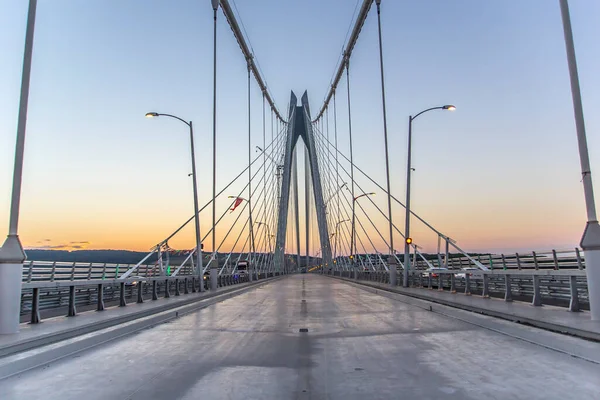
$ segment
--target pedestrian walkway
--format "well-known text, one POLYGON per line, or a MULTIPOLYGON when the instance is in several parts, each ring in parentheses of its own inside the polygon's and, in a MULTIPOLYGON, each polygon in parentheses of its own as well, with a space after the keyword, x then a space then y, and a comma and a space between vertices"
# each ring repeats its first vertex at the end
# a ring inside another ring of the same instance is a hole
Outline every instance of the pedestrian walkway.
POLYGON ((73 317, 60 316, 46 319, 38 324, 20 323, 20 332, 15 334, 0 335, 0 357, 34 348, 81 335, 172 309, 194 303, 220 295, 239 291, 254 285, 264 283, 274 278, 250 283, 245 283, 219 288, 215 291, 209 291, 184 294, 177 296, 172 292, 170 298, 160 298, 154 301, 148 300, 140 304, 133 302, 124 307, 108 307, 103 311, 88 311, 80 313, 73 317))
POLYGON ((357 281, 345 278, 338 278, 364 285, 429 301, 483 314, 527 324, 541 328, 573 335, 589 339, 600 341, 600 321, 592 321, 590 311, 570 312, 566 308, 547 305, 539 306, 533 306, 528 303, 517 301, 507 302, 502 299, 494 298, 486 298, 476 295, 466 295, 462 293, 452 293, 448 291, 439 291, 434 289, 420 288, 406 288, 399 286, 392 289, 389 284, 369 281, 357 281))

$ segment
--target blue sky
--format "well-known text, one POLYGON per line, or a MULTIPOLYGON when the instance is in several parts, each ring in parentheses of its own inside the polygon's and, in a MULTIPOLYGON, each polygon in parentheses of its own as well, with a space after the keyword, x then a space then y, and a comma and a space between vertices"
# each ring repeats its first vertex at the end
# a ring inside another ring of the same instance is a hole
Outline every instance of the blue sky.
MULTIPOLYGON (((558 1, 540 0, 499 2, 468 0, 447 1, 435 0, 414 1, 382 0, 382 19, 393 194, 404 199, 407 116, 434 105, 452 103, 459 107, 455 113, 431 112, 415 121, 413 156, 413 209, 468 250, 506 250, 568 248, 576 246, 586 221, 568 75, 558 1)), ((192 214, 188 139, 185 127, 176 121, 143 119, 145 111, 170 112, 195 122, 201 204, 207 201, 211 194, 212 38, 212 11, 209 0, 151 1, 118 0, 39 0, 36 28, 22 198, 21 237, 27 246, 49 238, 54 243, 89 241, 91 247, 148 248, 192 214)), ((307 89, 313 112, 320 108, 341 51, 356 4, 355 0, 306 1, 236 0, 237 7, 260 67, 279 108, 285 111, 291 89, 299 96, 307 89)), ((385 180, 376 15, 372 8, 351 60, 352 117, 356 164, 383 184, 385 180)), ((222 187, 243 168, 247 160, 246 64, 228 25, 219 12, 218 41, 218 187, 222 187)), ((25 1, 4 1, 0 23, 0 189, 0 226, 7 226, 27 6, 25 1)), ((597 188, 600 153, 600 76, 600 55, 597 44, 600 33, 600 1, 572 0, 570 4, 594 181, 597 188)), ((338 133, 341 150, 348 154, 346 85, 343 79, 338 94, 338 133)), ((262 145, 262 95, 252 82, 252 143, 262 145)), ((432 238, 415 225, 424 245, 431 246, 432 238)), ((394 208, 395 219, 402 226, 404 211, 394 208)), ((384 208, 386 198, 380 193, 376 202, 384 208)), ((367 191, 375 189, 359 176, 367 191)), ((210 222, 203 214, 203 230, 210 222)))

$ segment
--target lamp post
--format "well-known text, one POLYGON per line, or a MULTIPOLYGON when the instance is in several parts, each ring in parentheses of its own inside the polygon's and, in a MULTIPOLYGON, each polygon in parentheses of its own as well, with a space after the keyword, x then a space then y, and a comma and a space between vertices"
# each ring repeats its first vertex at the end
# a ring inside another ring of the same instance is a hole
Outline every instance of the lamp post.
POLYGON ((266 227, 267 234, 269 247, 269 253, 272 253, 271 241, 271 237, 272 237, 269 225, 261 221, 257 221, 256 223, 258 226, 262 225, 266 227))
POLYGON ((248 271, 249 276, 249 280, 251 281, 253 280, 252 271, 253 270, 252 255, 255 251, 254 247, 253 228, 252 215, 251 208, 251 204, 249 200, 245 198, 237 196, 228 196, 228 198, 233 199, 240 199, 247 202, 249 207, 249 219, 250 243, 248 255, 250 267, 251 271, 248 271))
POLYGON ((597 219, 589 157, 580 89, 578 73, 568 4, 567 0, 560 0, 561 13, 570 79, 576 129, 579 148, 579 152, 587 216, 587 223, 580 244, 585 253, 585 258, 591 316, 591 320, 600 320, 600 226, 597 219))
MULTIPOLYGON (((349 222, 350 220, 351 219, 347 219, 337 222, 335 232, 335 236, 336 236, 334 244, 334 255, 336 259, 337 257, 337 244, 339 235, 338 234, 338 229, 340 224, 345 222, 349 222)), ((337 262, 336 265, 337 267, 337 262)))
POLYGON ((352 224, 352 230, 351 251, 351 255, 352 263, 354 266, 355 260, 356 240, 355 235, 356 237, 355 220, 355 210, 354 203, 359 199, 366 196, 371 196, 376 194, 375 192, 371 192, 369 193, 364 193, 360 195, 353 198, 353 204, 352 211, 353 209, 352 224))
POLYGON ((21 284, 23 264, 26 256, 18 236, 18 224, 23 165, 29 90, 37 0, 30 0, 28 12, 23 63, 19 110, 18 117, 12 192, 10 214, 9 230, 7 238, 0 249, 0 334, 10 334, 19 332, 19 320, 21 297, 21 284))
POLYGON ((192 120, 188 122, 179 117, 173 115, 154 112, 149 112, 144 115, 148 118, 152 118, 162 116, 173 118, 182 122, 189 127, 192 167, 193 192, 194 200, 195 222, 196 248, 196 253, 199 283, 201 292, 205 291, 203 280, 203 267, 200 232, 199 216, 198 197, 196 168, 193 135, 193 125, 192 120))
POLYGON ((420 112, 414 116, 409 116, 408 143, 407 171, 406 190, 406 203, 405 234, 404 257, 403 286, 408 288, 408 274, 410 267, 409 253, 412 240, 410 237, 410 198, 411 172, 412 168, 411 163, 411 152, 412 130, 412 122, 422 114, 434 110, 446 110, 453 111, 457 108, 453 105, 445 105, 443 106, 433 107, 420 112))

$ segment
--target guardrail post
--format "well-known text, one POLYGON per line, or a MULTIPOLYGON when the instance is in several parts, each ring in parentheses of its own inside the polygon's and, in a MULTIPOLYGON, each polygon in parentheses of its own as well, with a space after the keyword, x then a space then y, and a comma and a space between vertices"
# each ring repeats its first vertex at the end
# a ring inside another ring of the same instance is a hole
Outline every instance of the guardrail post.
POLYGON ((576 256, 579 270, 583 270, 583 264, 579 248, 577 248, 575 249, 576 253, 576 256))
POLYGON ((120 285, 120 302, 119 306, 122 307, 126 306, 125 293, 125 282, 121 282, 120 285))
POLYGON ((556 251, 554 248, 552 251, 554 263, 554 268, 555 270, 559 270, 558 260, 557 257, 556 251))
POLYGON ((505 296, 504 300, 507 302, 512 302, 512 293, 510 279, 510 275, 506 274, 505 277, 505 296))
POLYGON ((172 297, 170 295, 169 279, 165 279, 165 291, 164 298, 168 298, 172 297))
POLYGON ((428 275, 428 289, 432 289, 432 274, 431 271, 428 275))
POLYGON ((74 280, 75 270, 75 264, 77 263, 73 262, 71 270, 71 275, 70 280, 74 280))
POLYGON ((465 290, 464 294, 467 296, 469 296, 471 295, 470 284, 470 274, 467 272, 465 272, 465 290))
POLYGON ((536 252, 534 250, 532 253, 533 257, 535 270, 538 270, 539 268, 536 252))
POLYGON ((186 278, 188 277, 184 278, 184 294, 189 294, 188 282, 188 278, 186 278))
POLYGON ((143 297, 143 290, 144 282, 142 281, 138 281, 137 284, 137 303, 140 304, 144 302, 143 297))
POLYGON ((69 289, 69 299, 68 312, 67 317, 72 317, 76 316, 76 305, 75 286, 70 286, 69 289))
POLYGON ((98 284, 97 287, 97 311, 103 311, 105 310, 104 299, 103 288, 103 284, 98 284))
POLYGON ((542 306, 541 292, 540 289, 540 280, 538 275, 533 275, 533 292, 534 290, 532 304, 534 306, 542 306))
POLYGON ((158 281, 154 280, 152 282, 152 300, 158 300, 158 293, 157 286, 157 282, 158 281))
POLYGON ((51 275, 50 280, 52 283, 55 279, 56 265, 56 260, 54 263, 53 261, 51 275))
POLYGON ((422 277, 423 279, 422 273, 419 273, 419 287, 423 288, 421 287, 423 287, 422 277))
MULTIPOLYGON (((210 280, 210 290, 215 291, 217 290, 218 286, 218 270, 216 265, 215 264, 213 269, 211 267, 209 276, 210 280)), ((255 279, 258 280, 258 277, 255 279)))
POLYGON ((443 274, 440 273, 438 276, 438 291, 443 291, 443 283, 442 278, 443 274))
POLYGON ((484 298, 488 298, 490 297, 489 292, 489 277, 488 275, 484 273, 483 276, 483 284, 482 297, 484 298))
POLYGON ((568 277, 570 278, 570 289, 571 297, 569 306, 569 310, 573 312, 576 312, 580 311, 580 308, 578 296, 578 291, 577 287, 576 276, 571 275, 573 276, 568 277))
POLYGON ((27 281, 29 284, 32 280, 33 265, 33 261, 32 260, 29 264, 28 275, 27 281))
POLYGON ((450 275, 450 292, 452 293, 456 293, 455 280, 455 275, 456 274, 452 273, 450 275))
POLYGON ((106 276, 106 263, 104 263, 103 268, 102 279, 104 280, 106 276))
POLYGON ((503 254, 501 254, 502 259, 503 269, 506 270, 507 268, 506 264, 505 255, 503 254))
POLYGON ((196 293, 196 288, 195 279, 196 281, 195 277, 192 276, 191 281, 191 283, 192 293, 196 293))
POLYGON ((31 317, 30 322, 32 324, 36 324, 40 322, 39 303, 39 288, 33 288, 32 297, 31 317))
POLYGON ((87 279, 90 280, 91 280, 92 267, 92 263, 89 263, 88 270, 88 275, 87 279))
POLYGON ((181 295, 180 290, 179 279, 176 279, 175 282, 175 296, 179 296, 181 295))
POLYGON ((523 269, 521 267, 521 263, 520 258, 518 253, 515 253, 516 257, 517 264, 518 270, 519 270, 523 269))

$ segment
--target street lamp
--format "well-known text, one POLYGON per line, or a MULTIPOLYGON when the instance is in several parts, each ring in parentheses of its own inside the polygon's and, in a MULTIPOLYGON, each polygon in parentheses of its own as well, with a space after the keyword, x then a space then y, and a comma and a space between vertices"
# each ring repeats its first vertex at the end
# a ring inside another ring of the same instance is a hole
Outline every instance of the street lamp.
MULTIPOLYGON (((228 198, 233 199, 239 199, 248 203, 249 207, 249 221, 250 239, 251 243, 250 246, 250 250, 248 253, 249 257, 250 268, 253 269, 253 265, 252 258, 253 254, 255 251, 254 246, 253 233, 253 229, 252 214, 251 210, 250 201, 247 199, 242 197, 236 196, 228 196, 228 198)), ((249 271, 249 278, 251 282, 253 280, 252 273, 253 272, 249 271)))
POLYGON ((149 112, 144 115, 148 118, 153 118, 163 116, 176 119, 184 123, 189 127, 191 152, 192 166, 193 193, 194 199, 195 221, 196 249, 196 253, 199 283, 201 293, 205 290, 203 282, 202 269, 203 271, 200 232, 199 213, 198 200, 197 181, 194 146, 193 135, 193 125, 192 120, 188 122, 179 117, 173 115, 154 112, 149 112))
POLYGON ((405 234, 404 257, 403 286, 408 288, 408 272, 410 268, 409 251, 410 253, 410 243, 408 239, 410 239, 410 195, 411 173, 412 168, 411 163, 411 150, 412 128, 412 122, 422 114, 434 110, 439 110, 437 109, 452 111, 456 110, 455 105, 444 105, 423 110, 414 116, 409 116, 408 143, 407 171, 406 190, 406 201, 405 234))
POLYGON ((21 305, 21 283, 23 266, 26 256, 18 236, 18 227, 25 141, 29 92, 34 35, 37 0, 29 0, 29 4, 27 20, 21 85, 16 140, 9 224, 9 231, 6 239, 0 250, 0 334, 12 334, 19 332, 19 312, 21 305))
MULTIPOLYGON (((356 242, 355 238, 356 234, 355 223, 355 210, 354 203, 359 199, 362 197, 375 195, 377 193, 373 192, 369 192, 371 193, 364 193, 360 195, 353 198, 353 204, 352 211, 353 209, 352 222, 352 230, 351 251, 351 256, 355 254, 356 246, 356 242)), ((354 260, 353 263, 354 265, 354 260)))
POLYGON ((266 227, 267 229, 269 249, 269 253, 272 253, 271 238, 275 235, 272 235, 270 229, 269 225, 261 221, 257 221, 256 223, 258 226, 262 225, 266 227))
POLYGON ((335 232, 336 238, 334 244, 334 253, 336 259, 337 257, 337 244, 339 235, 338 234, 338 229, 340 224, 345 222, 349 222, 350 220, 351 219, 347 219, 337 222, 335 232))

